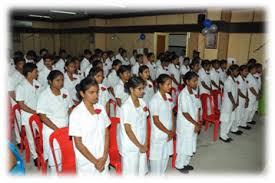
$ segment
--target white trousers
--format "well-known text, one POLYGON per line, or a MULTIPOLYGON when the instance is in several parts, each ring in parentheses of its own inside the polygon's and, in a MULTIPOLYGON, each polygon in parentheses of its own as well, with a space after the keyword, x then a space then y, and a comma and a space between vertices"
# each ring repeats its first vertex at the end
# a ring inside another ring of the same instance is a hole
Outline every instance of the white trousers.
POLYGON ((181 169, 185 166, 186 166, 190 163, 191 157, 191 156, 183 154, 177 154, 176 161, 176 165, 175 163, 176 168, 181 169))
POLYGON ((223 117, 221 121, 220 132, 220 137, 225 140, 229 138, 228 135, 229 132, 231 128, 234 121, 235 119, 236 121, 236 110, 238 109, 236 109, 230 113, 224 114, 220 114, 224 116, 223 117))
POLYGON ((147 158, 146 153, 134 152, 128 152, 123 155, 122 158, 122 171, 123 175, 136 175, 145 176, 148 171, 147 158))
POLYGON ((150 165, 152 174, 155 175, 163 175, 165 173, 168 163, 169 158, 165 159, 159 160, 150 160, 150 165))
POLYGON ((34 140, 32 134, 31 129, 29 125, 30 124, 23 125, 25 126, 26 135, 30 150, 30 151, 32 155, 33 159, 36 159, 37 158, 37 154, 36 152, 34 140))
POLYGON ((256 109, 248 109, 247 112, 248 115, 247 120, 248 122, 252 121, 256 111, 256 109))

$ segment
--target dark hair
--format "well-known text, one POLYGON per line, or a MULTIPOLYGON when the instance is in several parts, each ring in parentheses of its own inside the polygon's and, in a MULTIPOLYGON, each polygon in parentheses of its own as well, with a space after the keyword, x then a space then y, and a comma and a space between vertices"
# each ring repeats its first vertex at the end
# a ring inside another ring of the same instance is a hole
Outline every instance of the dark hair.
POLYGON ((240 71, 242 71, 246 69, 248 69, 247 65, 242 65, 239 67, 240 71))
POLYGON ((14 59, 14 63, 15 65, 20 62, 22 61, 26 62, 25 61, 24 57, 15 57, 14 59))
POLYGON ((260 63, 256 63, 255 66, 257 68, 262 68, 262 64, 260 63))
POLYGON ((139 59, 141 57, 143 57, 143 54, 137 54, 136 58, 139 59))
POLYGON ((208 60, 203 60, 201 63, 202 68, 203 67, 207 67, 205 66, 210 65, 210 61, 208 60))
POLYGON ((92 68, 91 68, 87 77, 93 78, 95 76, 100 72, 104 73, 102 72, 104 71, 100 68, 98 67, 94 67, 92 68))
POLYGON ((133 89, 137 87, 141 84, 145 85, 145 82, 142 78, 134 76, 135 77, 130 78, 124 85, 124 91, 129 94, 131 93, 130 90, 130 88, 134 88, 133 89))
POLYGON ((227 64, 227 60, 223 59, 220 61, 221 66, 223 64, 227 64))
POLYGON ((77 96, 81 101, 82 99, 82 98, 80 94, 81 90, 83 93, 87 90, 92 86, 97 86, 98 88, 98 83, 93 79, 89 77, 84 78, 83 81, 82 79, 80 83, 75 86, 75 88, 77 92, 77 96))
POLYGON ((58 70, 52 70, 47 77, 47 78, 48 81, 52 81, 59 76, 64 76, 62 72, 58 70))
POLYGON ((237 64, 234 64, 230 65, 230 66, 227 71, 227 75, 231 75, 233 71, 238 70, 239 70, 239 66, 237 64))
POLYGON ((71 59, 68 59, 65 64, 65 65, 67 68, 69 64, 74 63, 75 65, 75 60, 71 59))
POLYGON ((193 68, 196 64, 200 64, 199 60, 197 59, 192 59, 192 63, 191 61, 190 66, 191 67, 193 68))
POLYGON ((186 60, 190 61, 190 58, 189 57, 185 57, 183 61, 187 61, 186 60))
POLYGON ((154 55, 154 53, 153 52, 149 52, 147 55, 147 57, 155 56, 154 55))
POLYGON ((156 80, 158 88, 159 88, 159 86, 160 84, 164 84, 168 79, 172 79, 171 78, 168 74, 160 74, 156 80))
POLYGON ((179 56, 175 54, 171 56, 171 60, 177 60, 175 59, 179 58, 179 56))
POLYGON ((29 50, 28 52, 27 50, 26 56, 36 57, 36 52, 33 50, 29 50))
POLYGON ((38 69, 37 68, 36 64, 30 63, 26 63, 25 65, 24 63, 23 70, 23 74, 26 78, 27 76, 28 73, 33 71, 34 69, 38 69))
POLYGON ((48 59, 53 60, 54 59, 52 55, 50 54, 45 54, 43 57, 44 62, 47 58, 48 59))
POLYGON ((253 69, 256 68, 256 64, 250 63, 252 64, 247 64, 249 72, 253 69))
POLYGON ((127 71, 131 72, 131 70, 129 66, 125 65, 121 65, 117 72, 117 74, 119 77, 121 73, 122 74, 127 71))
POLYGON ((195 77, 199 77, 200 76, 196 73, 192 71, 188 71, 185 75, 185 77, 184 75, 185 80, 191 81, 190 80, 195 77))
POLYGON ((217 59, 215 59, 211 61, 212 65, 212 66, 216 64, 219 64, 219 60, 217 59))
POLYGON ((123 49, 121 52, 121 54, 126 53, 127 53, 126 49, 123 49))
POLYGON ((40 53, 39 51, 40 56, 43 52, 47 52, 49 51, 45 48, 40 49, 40 53))
POLYGON ((247 63, 248 64, 256 64, 257 60, 256 62, 256 59, 252 58, 250 58, 247 63))
POLYGON ((103 63, 99 60, 95 60, 92 64, 93 67, 98 67, 99 64, 101 64, 103 63))
POLYGON ((85 49, 84 51, 84 55, 91 54, 93 53, 88 49, 85 49))
POLYGON ((24 57, 24 56, 23 52, 19 51, 15 51, 13 55, 13 59, 17 58, 18 57, 24 57))
POLYGON ((137 73, 143 73, 147 68, 149 71, 149 67, 147 65, 143 65, 139 67, 139 72, 137 73))
POLYGON ((115 59, 112 64, 112 67, 119 65, 123 64, 122 63, 119 59, 115 59))
POLYGON ((132 53, 135 54, 133 53, 137 53, 137 49, 133 49, 132 53))

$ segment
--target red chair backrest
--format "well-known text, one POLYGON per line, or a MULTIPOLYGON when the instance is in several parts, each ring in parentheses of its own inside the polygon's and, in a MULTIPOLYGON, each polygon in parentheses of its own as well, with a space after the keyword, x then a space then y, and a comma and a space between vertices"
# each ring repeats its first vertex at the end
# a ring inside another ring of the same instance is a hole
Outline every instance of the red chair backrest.
POLYGON ((12 108, 12 113, 13 117, 12 117, 16 125, 16 129, 17 128, 19 132, 21 132, 19 124, 19 123, 18 119, 19 121, 21 117, 20 107, 19 104, 15 104, 12 108))
POLYGON ((118 152, 117 138, 116 140, 117 136, 117 126, 120 122, 120 119, 116 117, 112 117, 110 118, 111 122, 110 129, 109 128, 110 137, 109 150, 111 151, 115 151, 117 150, 118 152))
POLYGON ((116 108, 117 104, 115 100, 110 99, 109 102, 109 103, 113 105, 114 109, 114 113, 116 114, 116 108))
POLYGON ((76 166, 75 153, 74 151, 72 139, 69 135, 69 128, 67 127, 63 128, 61 128, 54 131, 50 136, 49 140, 51 151, 53 155, 56 168, 56 170, 58 173, 59 174, 75 174, 76 172, 76 166), (53 143, 55 139, 59 145, 61 153, 61 158, 62 170, 60 171, 58 171, 58 167, 54 150, 53 143))
POLYGON ((32 133, 33 139, 34 139, 37 152, 38 153, 43 153, 43 138, 42 133, 43 125, 38 115, 39 114, 33 114, 29 119, 29 125, 32 133))

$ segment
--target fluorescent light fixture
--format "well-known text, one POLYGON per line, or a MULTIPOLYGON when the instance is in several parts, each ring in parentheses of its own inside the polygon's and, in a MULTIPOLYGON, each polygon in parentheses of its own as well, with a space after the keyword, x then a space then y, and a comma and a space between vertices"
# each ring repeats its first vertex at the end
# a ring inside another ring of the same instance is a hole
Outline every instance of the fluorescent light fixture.
POLYGON ((50 12, 57 13, 65 14, 69 14, 74 15, 78 13, 74 12, 65 11, 55 10, 50 10, 50 12))
POLYGON ((51 17, 50 16, 46 16, 38 15, 31 14, 28 16, 33 17, 44 18, 51 19, 51 17))

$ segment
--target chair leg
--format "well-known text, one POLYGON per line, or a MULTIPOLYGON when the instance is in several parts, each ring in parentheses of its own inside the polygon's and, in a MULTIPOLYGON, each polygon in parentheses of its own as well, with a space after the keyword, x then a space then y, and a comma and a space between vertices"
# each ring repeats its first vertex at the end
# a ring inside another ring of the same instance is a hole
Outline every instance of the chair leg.
POLYGON ((218 140, 218 136, 219 126, 219 121, 217 121, 216 123, 215 121, 214 128, 214 133, 213 140, 216 141, 218 140))
POLYGON ((28 142, 26 136, 25 138, 24 142, 25 140, 24 146, 25 144, 25 148, 26 152, 25 150, 26 155, 25 153, 26 162, 29 163, 30 161, 30 150, 28 142))

